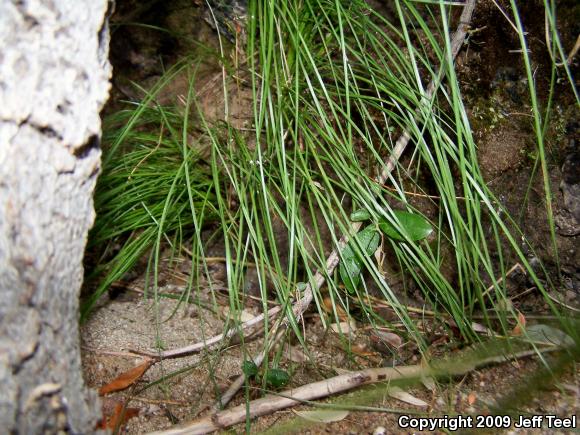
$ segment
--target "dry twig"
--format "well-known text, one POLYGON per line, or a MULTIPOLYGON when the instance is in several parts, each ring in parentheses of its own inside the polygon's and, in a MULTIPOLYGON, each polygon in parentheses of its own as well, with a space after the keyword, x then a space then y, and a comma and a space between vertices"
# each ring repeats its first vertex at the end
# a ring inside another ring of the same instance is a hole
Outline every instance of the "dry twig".
POLYGON ((207 434, 218 430, 222 430, 244 421, 248 418, 254 418, 309 401, 326 397, 372 383, 385 382, 407 379, 417 379, 427 377, 461 376, 483 366, 536 355, 540 352, 549 352, 560 350, 559 346, 551 348, 528 350, 510 355, 493 355, 475 362, 460 361, 457 357, 454 361, 443 362, 439 368, 433 368, 419 364, 410 366, 373 368, 339 375, 332 378, 306 385, 274 395, 268 395, 264 397, 203 418, 181 427, 159 432, 155 432, 149 435, 186 435, 207 434))

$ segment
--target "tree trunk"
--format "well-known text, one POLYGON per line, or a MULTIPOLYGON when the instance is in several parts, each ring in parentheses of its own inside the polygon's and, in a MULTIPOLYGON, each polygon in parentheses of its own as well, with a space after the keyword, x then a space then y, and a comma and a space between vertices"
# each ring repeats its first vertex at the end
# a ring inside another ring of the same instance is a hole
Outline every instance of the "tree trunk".
POLYGON ((91 433, 99 414, 96 394, 85 387, 81 372, 78 325, 79 313, 79 292, 82 280, 82 260, 88 231, 94 220, 92 196, 100 162, 99 138, 100 126, 99 112, 107 97, 110 68, 107 58, 108 34, 104 21, 108 0, 0 0, 0 432, 5 433, 54 433, 61 430, 73 433, 91 433))

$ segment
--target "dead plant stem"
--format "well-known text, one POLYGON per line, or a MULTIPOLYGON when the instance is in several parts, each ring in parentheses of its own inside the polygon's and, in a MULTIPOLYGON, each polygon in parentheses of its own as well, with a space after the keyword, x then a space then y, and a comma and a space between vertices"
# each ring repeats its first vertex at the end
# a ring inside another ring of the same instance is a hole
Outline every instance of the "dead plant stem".
POLYGON ((309 384, 277 394, 271 394, 246 404, 244 403, 233 408, 213 414, 181 427, 159 432, 155 432, 149 435, 187 435, 206 434, 219 430, 223 430, 248 419, 270 414, 275 411, 298 405, 306 401, 323 398, 343 392, 365 385, 382 382, 386 383, 399 380, 419 379, 423 377, 439 377, 462 376, 481 367, 536 355, 540 352, 551 352, 562 349, 558 347, 551 348, 526 350, 509 355, 494 355, 469 363, 458 361, 446 361, 435 367, 431 367, 421 364, 398 367, 388 367, 374 368, 342 374, 328 379, 309 384))

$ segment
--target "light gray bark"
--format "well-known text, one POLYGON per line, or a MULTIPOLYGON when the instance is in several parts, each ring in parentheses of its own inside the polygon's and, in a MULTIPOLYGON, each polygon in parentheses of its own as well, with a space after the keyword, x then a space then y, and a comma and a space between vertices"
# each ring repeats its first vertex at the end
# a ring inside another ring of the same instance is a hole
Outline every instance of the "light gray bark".
POLYGON ((100 134, 99 112, 108 95, 110 68, 107 58, 108 34, 103 25, 108 0, 0 0, 0 432, 5 433, 52 433, 63 430, 73 433, 88 433, 93 430, 98 414, 96 395, 85 387, 81 372, 78 328, 79 308, 79 291, 82 280, 82 260, 88 231, 94 220, 92 196, 100 162, 99 138, 100 134))

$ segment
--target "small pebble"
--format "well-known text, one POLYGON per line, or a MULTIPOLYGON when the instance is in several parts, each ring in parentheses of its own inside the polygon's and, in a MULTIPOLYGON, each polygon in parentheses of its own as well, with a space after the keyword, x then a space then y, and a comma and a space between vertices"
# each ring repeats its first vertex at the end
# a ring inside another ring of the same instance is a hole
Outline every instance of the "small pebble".
POLYGON ((379 426, 374 430, 373 435, 382 435, 386 434, 386 428, 382 426, 379 426))

